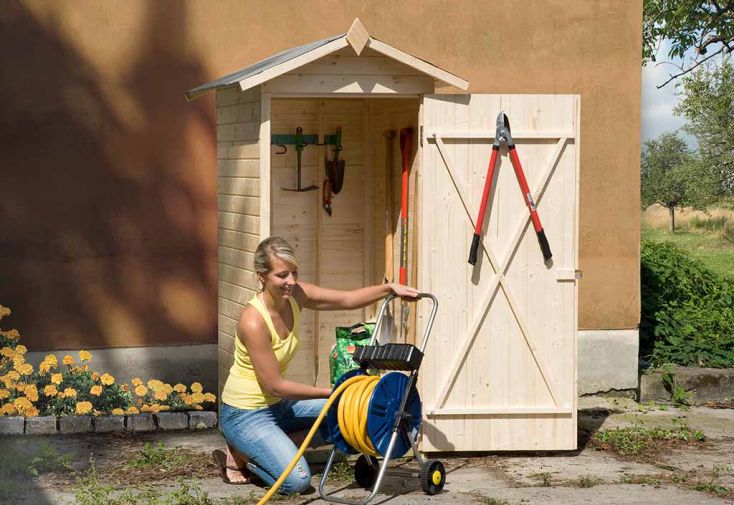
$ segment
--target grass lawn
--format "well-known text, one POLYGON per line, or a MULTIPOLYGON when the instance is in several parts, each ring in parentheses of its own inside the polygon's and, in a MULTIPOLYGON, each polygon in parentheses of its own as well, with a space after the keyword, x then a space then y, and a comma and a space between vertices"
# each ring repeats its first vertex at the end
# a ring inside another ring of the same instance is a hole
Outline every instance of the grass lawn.
POLYGON ((715 272, 734 278, 734 244, 723 238, 716 232, 680 230, 671 235, 668 231, 652 228, 642 228, 641 233, 642 239, 657 242, 669 241, 675 244, 715 272))

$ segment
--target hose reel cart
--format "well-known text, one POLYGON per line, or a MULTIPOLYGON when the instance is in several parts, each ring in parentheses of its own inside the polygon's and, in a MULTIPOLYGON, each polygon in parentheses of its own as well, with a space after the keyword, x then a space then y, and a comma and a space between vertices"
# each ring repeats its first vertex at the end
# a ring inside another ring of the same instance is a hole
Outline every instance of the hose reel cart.
POLYGON ((326 420, 334 447, 331 452, 319 484, 319 494, 323 500, 350 505, 365 505, 378 493, 391 459, 402 457, 411 447, 420 471, 398 468, 390 469, 389 474, 405 476, 417 476, 420 480, 421 488, 426 494, 433 495, 440 493, 445 483, 445 467, 439 460, 425 460, 418 451, 417 441, 421 420, 421 405, 417 387, 418 372, 439 304, 436 297, 428 293, 420 293, 415 301, 430 298, 433 304, 420 349, 411 344, 388 343, 380 346, 377 340, 387 307, 396 295, 390 295, 382 303, 369 345, 357 348, 353 358, 362 368, 345 373, 334 385, 335 390, 347 381, 355 382, 343 391, 329 409, 326 420), (355 464, 355 481, 366 490, 372 487, 371 493, 362 500, 354 501, 325 494, 324 486, 334 462, 337 451, 347 454, 361 453, 355 464), (390 371, 381 377, 367 374, 371 370, 390 371))

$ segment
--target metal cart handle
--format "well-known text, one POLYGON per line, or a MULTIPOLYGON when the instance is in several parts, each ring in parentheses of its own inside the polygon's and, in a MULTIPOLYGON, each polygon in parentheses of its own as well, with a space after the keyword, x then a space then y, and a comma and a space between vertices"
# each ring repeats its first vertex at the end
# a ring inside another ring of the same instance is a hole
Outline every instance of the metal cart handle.
MULTIPOLYGON (((415 298, 409 299, 404 299, 404 301, 411 303, 417 303, 419 300, 427 298, 431 299, 432 303, 432 309, 425 330, 422 343, 419 349, 422 353, 424 353, 437 311, 438 307, 438 301, 436 297, 429 293, 419 293, 415 298)), ((399 297, 394 292, 385 298, 381 306, 369 345, 375 345, 383 319, 385 313, 388 305, 391 301, 399 297)))

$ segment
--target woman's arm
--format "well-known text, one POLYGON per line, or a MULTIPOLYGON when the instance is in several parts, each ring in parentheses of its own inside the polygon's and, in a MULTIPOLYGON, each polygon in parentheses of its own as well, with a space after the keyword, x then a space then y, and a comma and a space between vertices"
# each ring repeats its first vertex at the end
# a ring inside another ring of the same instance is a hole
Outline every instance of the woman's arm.
POLYGON ((331 389, 312 386, 288 380, 281 376, 278 362, 272 347, 268 328, 258 313, 252 314, 247 312, 255 310, 247 307, 238 324, 237 331, 242 342, 246 347, 252 361, 256 376, 263 389, 271 396, 296 400, 318 398, 328 398, 331 393, 331 389))
POLYGON ((317 310, 348 310, 361 308, 371 304, 393 293, 403 298, 415 298, 419 292, 414 288, 395 283, 375 285, 348 291, 330 289, 303 282, 298 282, 295 292, 298 303, 304 307, 317 310))

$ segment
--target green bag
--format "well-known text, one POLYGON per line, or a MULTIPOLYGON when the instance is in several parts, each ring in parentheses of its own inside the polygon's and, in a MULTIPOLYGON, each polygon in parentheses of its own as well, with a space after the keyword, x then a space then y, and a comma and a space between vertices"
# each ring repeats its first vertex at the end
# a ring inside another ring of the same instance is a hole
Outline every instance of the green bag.
POLYGON ((368 345, 374 329, 375 323, 363 323, 359 322, 349 327, 335 327, 336 342, 331 348, 329 356, 330 379, 332 386, 345 372, 359 368, 358 364, 354 362, 352 358, 357 346, 363 346, 368 345))

